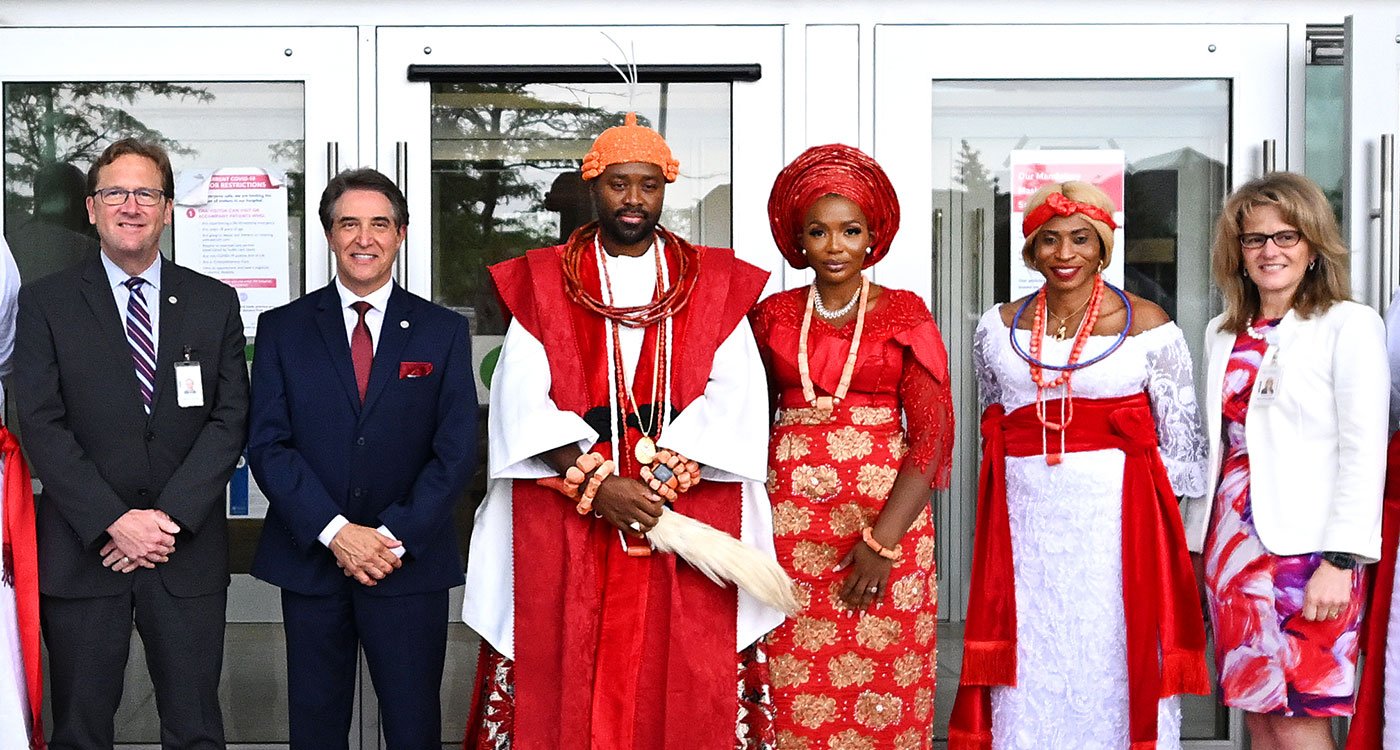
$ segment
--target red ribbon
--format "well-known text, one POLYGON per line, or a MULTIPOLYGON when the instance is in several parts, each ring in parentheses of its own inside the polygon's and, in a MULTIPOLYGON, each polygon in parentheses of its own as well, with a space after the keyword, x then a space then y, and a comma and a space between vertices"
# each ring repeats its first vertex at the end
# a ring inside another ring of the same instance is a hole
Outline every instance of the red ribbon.
POLYGON ((17 620, 30 714, 31 750, 43 750, 45 745, 42 717, 43 683, 40 649, 39 583, 35 527, 35 509, 30 471, 23 458, 18 441, 8 429, 0 425, 0 456, 3 460, 3 529, 4 575, 12 581, 15 592, 17 620))
POLYGON ((1385 700, 1385 666, 1387 629, 1392 606, 1392 594, 1397 564, 1397 546, 1400 542, 1400 431, 1392 436, 1389 442, 1383 512, 1382 558, 1370 573, 1365 619, 1361 629, 1361 647, 1365 655, 1357 696, 1356 709, 1349 728, 1346 750, 1373 750, 1381 748, 1383 725, 1387 718, 1384 714, 1385 700))
MULTIPOLYGON (((1176 500, 1159 454, 1151 407, 1145 393, 1125 397, 1076 400, 1074 425, 1066 434, 1066 450, 1074 452, 1115 448, 1124 451, 1122 543, 1123 591, 1129 686, 1130 750, 1156 748, 1158 698, 1185 693, 1208 694, 1203 618, 1176 500)), ((993 405, 983 414, 982 431, 984 449, 962 672, 949 731, 949 750, 984 750, 992 746, 991 687, 1016 685, 1016 623, 1014 569, 1006 496, 1005 457, 1035 455, 1042 451, 1042 425, 1032 404, 1006 415, 1001 405, 993 405)))
POLYGON ((1022 236, 1029 237, 1053 216, 1068 216, 1078 213, 1090 218, 1104 223, 1112 230, 1118 228, 1110 213, 1097 206, 1072 200, 1061 193, 1050 193, 1042 204, 1025 214, 1023 219, 1022 236))

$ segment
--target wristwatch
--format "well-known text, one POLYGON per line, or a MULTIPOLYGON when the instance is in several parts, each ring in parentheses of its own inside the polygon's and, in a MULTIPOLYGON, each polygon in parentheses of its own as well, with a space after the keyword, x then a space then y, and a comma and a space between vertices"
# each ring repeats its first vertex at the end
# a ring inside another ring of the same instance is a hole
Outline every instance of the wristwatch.
POLYGON ((1323 551, 1321 555, 1322 560, 1330 564, 1339 569, 1349 571, 1353 570, 1357 567, 1358 563, 1355 557, 1347 553, 1328 551, 1323 551))

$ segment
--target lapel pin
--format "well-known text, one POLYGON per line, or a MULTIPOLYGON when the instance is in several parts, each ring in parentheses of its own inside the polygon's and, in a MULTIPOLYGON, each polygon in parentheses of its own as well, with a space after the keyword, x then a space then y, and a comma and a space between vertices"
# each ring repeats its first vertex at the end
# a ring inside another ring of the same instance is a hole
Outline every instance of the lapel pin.
POLYGON ((400 325, 401 328, 406 329, 410 327, 410 325, 409 321, 405 320, 401 320, 400 325))
POLYGON ((176 296, 172 295, 168 298, 168 302, 171 304, 176 304, 178 300, 176 296))

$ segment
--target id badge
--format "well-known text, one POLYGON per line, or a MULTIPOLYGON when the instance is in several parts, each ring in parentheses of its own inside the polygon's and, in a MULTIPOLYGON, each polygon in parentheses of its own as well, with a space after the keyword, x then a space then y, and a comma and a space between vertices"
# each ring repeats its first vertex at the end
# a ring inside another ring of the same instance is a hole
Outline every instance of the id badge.
POLYGON ((1271 404, 1276 400, 1281 383, 1281 371, 1276 351, 1260 367, 1256 377, 1256 386, 1251 398, 1251 403, 1266 406, 1271 404))
POLYGON ((201 368, 200 361, 187 361, 174 362, 175 381, 177 392, 177 403, 180 408, 202 407, 204 403, 201 368))

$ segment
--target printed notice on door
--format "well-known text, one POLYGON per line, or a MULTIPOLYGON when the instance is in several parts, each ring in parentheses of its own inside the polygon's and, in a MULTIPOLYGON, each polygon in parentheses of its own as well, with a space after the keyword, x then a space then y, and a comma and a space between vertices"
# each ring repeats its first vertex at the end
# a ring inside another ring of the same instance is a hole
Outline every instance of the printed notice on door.
POLYGON ((1103 190, 1114 204, 1113 218, 1117 227, 1114 233, 1114 251, 1109 267, 1103 271, 1104 280, 1121 288, 1124 282, 1124 190, 1125 156, 1122 150, 1073 150, 1026 149, 1012 151, 1010 155, 1011 188, 1010 299, 1017 299, 1037 291, 1045 280, 1040 273, 1027 267, 1021 254, 1025 241, 1022 228, 1027 202, 1036 191, 1047 184, 1076 180, 1090 183, 1103 190))
POLYGON ((281 176, 263 169, 246 167, 182 172, 177 182, 175 214, 175 260, 182 265, 227 283, 238 292, 246 336, 254 335, 259 313, 290 301, 288 209, 287 189, 281 176))

